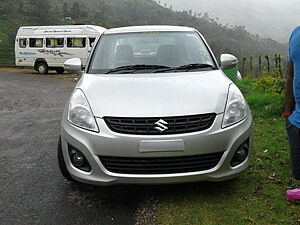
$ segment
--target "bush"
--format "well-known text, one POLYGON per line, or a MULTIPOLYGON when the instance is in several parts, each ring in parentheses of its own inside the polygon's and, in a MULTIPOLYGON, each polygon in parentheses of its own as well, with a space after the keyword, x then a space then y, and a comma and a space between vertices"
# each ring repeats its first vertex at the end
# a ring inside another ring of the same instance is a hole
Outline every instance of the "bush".
POLYGON ((284 79, 280 78, 281 77, 263 76, 265 77, 258 78, 254 83, 254 85, 258 90, 265 91, 278 94, 283 94, 285 82, 284 79))

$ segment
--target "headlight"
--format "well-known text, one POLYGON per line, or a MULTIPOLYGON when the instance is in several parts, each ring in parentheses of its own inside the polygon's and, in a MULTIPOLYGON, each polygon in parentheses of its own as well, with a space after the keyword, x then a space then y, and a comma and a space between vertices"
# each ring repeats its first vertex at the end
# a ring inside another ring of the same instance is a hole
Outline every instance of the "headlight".
POLYGON ((224 115, 223 121, 222 128, 225 128, 239 122, 245 118, 246 118, 247 114, 247 107, 246 102, 240 90, 233 84, 231 84, 229 90, 227 102, 224 115))
POLYGON ((69 104, 68 117, 69 122, 79 127, 92 131, 99 132, 99 130, 92 112, 88 102, 84 94, 80 89, 76 89, 71 96, 69 104))

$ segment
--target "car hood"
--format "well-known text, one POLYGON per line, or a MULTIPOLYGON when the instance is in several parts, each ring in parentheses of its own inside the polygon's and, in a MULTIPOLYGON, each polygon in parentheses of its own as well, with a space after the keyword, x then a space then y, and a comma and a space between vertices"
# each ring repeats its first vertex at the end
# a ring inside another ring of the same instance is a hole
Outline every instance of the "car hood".
POLYGON ((95 117, 103 117, 107 116, 116 117, 163 117, 191 115, 210 113, 215 113, 219 114, 224 112, 229 86, 231 82, 224 74, 221 70, 210 71, 175 73, 149 74, 114 74, 104 75, 84 74, 76 87, 82 89, 86 96, 93 112, 95 117))

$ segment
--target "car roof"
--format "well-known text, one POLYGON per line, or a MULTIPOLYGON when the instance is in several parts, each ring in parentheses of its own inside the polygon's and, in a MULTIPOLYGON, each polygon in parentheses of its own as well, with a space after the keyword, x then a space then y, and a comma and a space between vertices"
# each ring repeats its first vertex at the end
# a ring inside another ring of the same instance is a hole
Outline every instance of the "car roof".
POLYGON ((157 32, 168 31, 187 32, 192 32, 196 30, 193 28, 181 26, 175 26, 157 25, 149 25, 147 26, 132 26, 116 28, 113 28, 106 31, 105 34, 110 34, 127 33, 146 32, 157 32))

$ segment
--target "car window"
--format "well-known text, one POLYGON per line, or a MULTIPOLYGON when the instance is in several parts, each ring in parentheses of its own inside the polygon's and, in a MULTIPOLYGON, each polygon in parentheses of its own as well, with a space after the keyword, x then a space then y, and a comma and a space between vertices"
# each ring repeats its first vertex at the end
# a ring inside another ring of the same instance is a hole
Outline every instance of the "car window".
POLYGON ((199 35, 195 32, 145 32, 143 33, 109 34, 107 34, 102 36, 92 57, 91 64, 89 68, 89 73, 106 73, 104 72, 121 66, 138 65, 156 65, 170 67, 178 67, 189 64, 208 64, 215 65, 208 50, 199 35))

